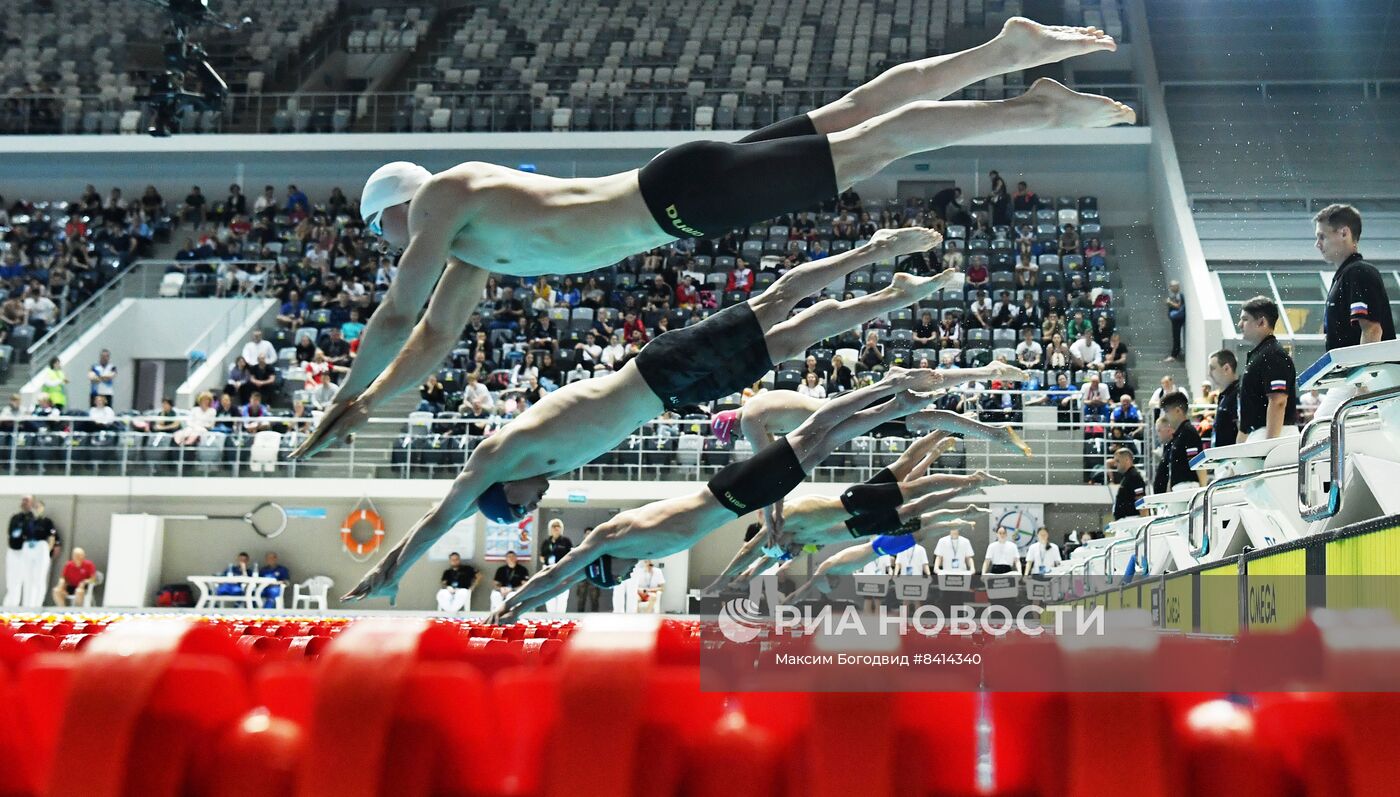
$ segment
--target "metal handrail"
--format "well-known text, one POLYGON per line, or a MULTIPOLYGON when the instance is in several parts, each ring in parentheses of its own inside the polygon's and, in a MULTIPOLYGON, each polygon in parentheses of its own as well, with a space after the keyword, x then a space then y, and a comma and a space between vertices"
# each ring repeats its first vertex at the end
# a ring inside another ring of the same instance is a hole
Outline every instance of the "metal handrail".
POLYGON ((1322 520, 1335 516, 1340 509, 1342 493, 1345 481, 1345 456, 1346 420, 1353 410, 1364 406, 1368 408, 1400 397, 1400 386, 1354 397, 1342 404, 1331 419, 1316 419, 1305 426, 1299 448, 1298 479, 1298 513, 1304 520, 1313 521, 1322 520), (1305 463, 1321 455, 1323 451, 1331 451, 1331 481, 1325 502, 1317 505, 1308 505, 1307 484, 1308 469, 1305 463), (1330 428, 1328 444, 1309 447, 1308 440, 1315 427, 1326 425, 1330 428))
POLYGON ((1192 557, 1199 558, 1209 553, 1210 533, 1210 520, 1213 516, 1212 497, 1218 490, 1266 477, 1294 471, 1300 469, 1297 463, 1271 467, 1248 473, 1222 477, 1213 481, 1202 490, 1192 496, 1187 508, 1189 537, 1194 537, 1195 527, 1194 520, 1198 502, 1202 502, 1202 525, 1201 546, 1192 552, 1192 557))
MULTIPOLYGON (((1156 516, 1151 519, 1139 529, 1138 539, 1140 539, 1143 556, 1140 560, 1144 568, 1144 575, 1150 575, 1150 528, 1159 523, 1178 520, 1189 513, 1177 513, 1169 515, 1156 516)), ((1136 538, 1135 540, 1135 554, 1137 550, 1136 538)))

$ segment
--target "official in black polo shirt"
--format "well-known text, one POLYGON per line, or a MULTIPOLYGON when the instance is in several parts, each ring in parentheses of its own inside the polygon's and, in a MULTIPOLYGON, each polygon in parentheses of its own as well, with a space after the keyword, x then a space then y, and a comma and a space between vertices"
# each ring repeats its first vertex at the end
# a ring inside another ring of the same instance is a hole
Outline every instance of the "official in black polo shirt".
POLYGON ((498 568, 494 576, 493 590, 491 594, 491 610, 495 610, 503 604, 507 596, 526 582, 531 576, 525 565, 519 564, 516 552, 512 550, 507 552, 505 559, 505 564, 498 568))
MULTIPOLYGON (((1386 289, 1380 272, 1365 260, 1357 250, 1362 231, 1362 220, 1359 212, 1353 206, 1334 204, 1323 209, 1314 217, 1316 246, 1325 262, 1337 268, 1328 294, 1324 320, 1326 350, 1395 339, 1394 321, 1386 289)), ((1355 394, 1355 388, 1339 386, 1328 391, 1315 413, 1314 418, 1331 418, 1339 406, 1355 394)))
POLYGON ((1146 486, 1144 478, 1135 466, 1133 453, 1127 446, 1117 448, 1114 453, 1112 461, 1115 469, 1119 475, 1119 486, 1115 496, 1113 508, 1114 520, 1146 514, 1146 510, 1139 510, 1136 506, 1136 501, 1146 495, 1146 486))
POLYGON ((1164 448, 1162 467, 1167 471, 1166 489, 1173 489, 1182 484, 1206 486, 1207 482, 1206 470, 1191 470, 1190 463, 1202 451, 1202 443, 1199 433, 1189 418, 1189 400, 1185 393, 1178 391, 1165 395, 1161 402, 1162 416, 1173 430, 1173 436, 1164 448))
POLYGON ((1239 398, 1239 440, 1273 439, 1297 430, 1296 370, 1292 358, 1273 335, 1279 312, 1278 304, 1260 295, 1242 305, 1238 322, 1242 338, 1254 347, 1248 354, 1244 375, 1240 381, 1239 398))
MULTIPOLYGON (((571 539, 564 535, 564 526, 562 520, 555 518, 548 523, 548 534, 541 544, 539 556, 539 566, 543 568, 554 564, 559 561, 572 550, 573 546, 571 539)), ((551 613, 562 613, 566 611, 569 594, 566 590, 545 603, 545 611, 551 613)))
POLYGON ((1213 447, 1232 445, 1238 442, 1238 393, 1239 385, 1237 375, 1238 362, 1235 354, 1231 351, 1223 349, 1211 355, 1209 362, 1209 378, 1218 391, 1217 405, 1213 427, 1213 447))
POLYGON ((437 594, 438 611, 449 612, 461 612, 469 608, 471 593, 481 576, 472 566, 462 564, 460 555, 454 552, 449 555, 449 567, 443 572, 440 583, 440 589, 437 594))

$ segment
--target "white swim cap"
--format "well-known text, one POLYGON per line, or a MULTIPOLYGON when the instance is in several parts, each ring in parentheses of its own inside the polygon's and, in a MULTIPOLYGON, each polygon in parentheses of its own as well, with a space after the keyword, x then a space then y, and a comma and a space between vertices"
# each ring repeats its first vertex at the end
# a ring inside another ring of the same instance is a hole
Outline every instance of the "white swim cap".
POLYGON ((384 165, 373 172, 366 182, 361 196, 360 213, 372 233, 381 236, 380 217, 385 209, 410 201, 421 187, 432 175, 428 170, 418 164, 402 161, 396 161, 384 165))

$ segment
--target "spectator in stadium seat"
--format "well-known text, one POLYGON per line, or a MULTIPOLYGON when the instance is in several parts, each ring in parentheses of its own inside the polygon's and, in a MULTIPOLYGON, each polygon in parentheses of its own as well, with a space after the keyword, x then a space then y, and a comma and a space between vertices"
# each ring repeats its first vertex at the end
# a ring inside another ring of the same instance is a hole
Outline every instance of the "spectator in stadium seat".
MULTIPOLYGON (((620 332, 613 334, 608 346, 603 348, 600 360, 613 371, 620 370, 627 357, 627 351, 620 332)), ((593 334, 590 330, 589 334, 593 334)))
POLYGON ((998 301, 994 304, 990 318, 991 326, 995 328, 1014 328, 1019 326, 1020 322, 1019 309, 1008 290, 1002 290, 999 296, 998 301))
POLYGON ((362 322, 362 316, 359 308, 352 308, 349 312, 349 319, 340 325, 342 335, 345 340, 352 343, 360 338, 367 326, 362 322))
POLYGON ((978 290, 975 298, 970 304, 968 317, 966 321, 966 326, 971 329, 990 329, 990 320, 992 312, 992 304, 985 290, 978 290))
POLYGON ((963 332, 959 314, 954 312, 946 312, 942 319, 939 332, 940 338, 940 348, 949 349, 961 349, 961 341, 963 332))
POLYGON ((223 203, 223 214, 225 218, 231 219, 248 216, 248 201, 239 184, 234 183, 229 185, 228 195, 223 203))
POLYGON ((196 400, 196 405, 185 420, 185 424, 174 436, 174 442, 178 445, 184 446, 197 445, 205 432, 212 429, 217 412, 214 406, 213 396, 210 392, 206 391, 199 394, 196 400))
POLYGON ((660 274, 655 274, 651 283, 648 287, 648 303, 657 306, 662 306, 669 307, 671 303, 671 298, 673 294, 673 290, 664 277, 660 274))
POLYGON ((834 353, 831 363, 831 373, 827 388, 827 394, 831 394, 853 390, 853 375, 851 369, 845 365, 841 355, 834 353))
POLYGON ((58 313, 58 307, 42 286, 35 284, 24 301, 29 323, 35 328, 35 340, 39 339, 46 334, 57 319, 58 313))
POLYGON ((492 305, 501 298, 502 290, 495 276, 490 276, 482 289, 482 303, 492 305))
POLYGON ((322 241, 316 241, 305 253, 305 265, 309 268, 319 271, 322 271, 328 268, 331 261, 331 253, 322 241))
POLYGON ((113 187, 106 202, 102 205, 102 217, 105 225, 125 225, 127 221, 128 209, 126 200, 122 198, 122 193, 119 188, 113 187))
POLYGON ((809 372, 804 375, 803 382, 798 386, 797 391, 800 395, 813 398, 822 399, 826 398, 826 391, 819 374, 814 372, 809 372))
POLYGON ((1021 181, 1017 183, 1016 191, 1012 196, 1012 209, 1015 211, 1033 211, 1037 209, 1038 198, 1036 194, 1029 189, 1025 181, 1021 181))
POLYGON ((863 206, 860 196, 853 188, 848 188, 838 196, 838 209, 844 213, 853 213, 858 214, 862 212, 863 206))
POLYGON ((305 217, 311 214, 310 202, 306 194, 295 185, 289 185, 287 189, 287 200, 283 211, 296 221, 301 217, 305 217))
POLYGON ((1068 339, 1075 340, 1080 339, 1085 332, 1092 332, 1093 328, 1092 322, 1087 318, 1084 310, 1080 309, 1075 309, 1066 325, 1066 334, 1068 339))
POLYGON ((198 186, 192 186, 191 191, 186 197, 180 211, 180 218, 183 222, 192 224, 197 228, 203 226, 207 220, 207 214, 206 199, 198 186))
POLYGON ((1035 290, 1038 276, 1038 267, 1028 249, 1018 252, 1015 269, 1016 287, 1020 290, 1035 290))
POLYGON ((562 306, 574 307, 578 306, 582 298, 579 286, 572 275, 566 275, 563 279, 556 293, 556 306, 562 306))
POLYGON ((536 311, 546 312, 554 306, 557 294, 547 274, 536 278, 530 298, 531 308, 536 311))
POLYGON ((17 419, 24 417, 27 413, 23 410, 21 394, 12 392, 8 405, 0 409, 0 431, 10 432, 19 431, 16 427, 17 419))
POLYGON ((326 358, 324 351, 317 349, 312 360, 304 365, 304 375, 303 390, 307 392, 309 398, 313 405, 319 407, 326 403, 335 390, 331 378, 336 369, 326 358))
POLYGON ((339 327, 332 326, 319 343, 319 347, 331 365, 340 368, 348 368, 350 361, 349 343, 345 340, 339 327))
POLYGON ((741 258, 736 260, 736 265, 729 273, 726 284, 726 291, 739 291, 748 292, 752 291, 754 280, 754 274, 745 261, 741 258))
POLYGON ((271 413, 266 405, 262 401, 262 394, 257 390, 250 392, 248 402, 239 407, 238 412, 239 417, 246 419, 241 426, 243 431, 252 434, 271 429, 271 413))
POLYGON ((1086 329, 1081 333, 1079 338, 1069 347, 1075 369, 1089 369, 1100 371, 1104 368, 1103 355, 1102 349, 1094 339, 1090 331, 1086 329))
POLYGON ((1022 339, 1016 349, 1016 358, 1019 365, 1024 368, 1031 369, 1039 368, 1043 357, 1043 349, 1040 343, 1035 341, 1033 330, 1028 327, 1022 330, 1022 339))
POLYGON ((602 362, 602 347, 598 343, 594 332, 590 330, 585 333, 584 340, 576 343, 574 347, 576 354, 577 361, 591 367, 602 362))
POLYGON ((963 270, 964 264, 964 256, 959 244, 955 241, 950 241, 944 252, 942 261, 945 268, 950 268, 958 270, 963 270))
POLYGON ((988 284, 990 279, 990 273, 986 265, 980 259, 971 261, 967 267, 965 273, 967 285, 974 287, 980 287, 988 284))
POLYGON ((557 352, 559 330, 553 325, 553 321, 547 310, 538 312, 534 321, 530 324, 527 334, 527 340, 529 348, 536 349, 542 349, 557 352))
POLYGON ((864 370, 871 370, 884 365, 884 346, 879 341, 879 337, 876 331, 872 330, 867 333, 864 344, 859 355, 859 363, 864 370))
POLYGON ((251 333, 251 338, 242 348, 241 354, 245 364, 257 362, 260 356, 265 357, 268 362, 277 362, 277 351, 271 342, 264 340, 261 329, 254 329, 251 333))
POLYGON ((252 389, 248 383, 249 373, 249 366, 244 357, 240 355, 230 367, 227 373, 226 384, 223 391, 237 397, 240 404, 245 402, 252 389))
POLYGON ((263 190, 262 194, 254 201, 253 214, 271 221, 278 211, 278 202, 275 195, 274 187, 270 185, 266 185, 263 190))
POLYGON ((491 597, 491 607, 493 611, 499 608, 509 594, 520 587, 531 577, 527 568, 518 562, 517 555, 513 549, 506 553, 504 564, 497 569, 493 579, 493 591, 491 597))
POLYGON ((1110 414, 1109 400, 1110 398, 1108 388, 1102 384, 1099 374, 1094 373, 1080 390, 1079 399, 1085 422, 1089 423, 1091 419, 1099 421, 1107 420, 1110 414))
POLYGON ((644 322, 635 311, 628 311, 624 316, 622 328, 625 339, 630 343, 646 343, 649 338, 644 322))
POLYGON ((1131 436, 1136 436, 1141 430, 1142 416, 1130 393, 1123 393, 1113 410, 1110 416, 1111 423, 1124 426, 1125 432, 1131 436))
POLYGON ((1116 326, 1114 319, 1106 314, 1098 316, 1094 324, 1093 331, 1093 335, 1096 342, 1102 347, 1107 346, 1116 326))
POLYGON ((679 277, 679 282, 675 294, 675 302, 677 307, 687 309, 695 307, 699 300, 699 293, 691 276, 684 274, 679 277))
POLYGON ((67 606, 70 598, 73 606, 82 606, 87 592, 91 590, 96 580, 97 569, 94 563, 86 557, 84 549, 75 546, 68 562, 64 565, 60 579, 52 591, 54 604, 59 607, 67 606))
POLYGON ((290 574, 288 568, 280 564, 278 554, 270 551, 265 554, 264 563, 256 569, 258 577, 276 579, 278 583, 266 587, 262 593, 263 605, 264 610, 277 608, 279 598, 290 583, 290 574))
POLYGON ((152 185, 147 185, 139 201, 141 210, 150 216, 154 217, 163 211, 164 201, 162 196, 156 188, 152 185))
POLYGON ((215 421, 210 430, 227 434, 233 434, 238 428, 239 424, 237 420, 241 415, 240 409, 235 403, 234 396, 227 391, 219 395, 215 408, 215 421))
POLYGON ((116 421, 115 411, 108 404, 108 396, 98 395, 93 398, 93 402, 87 413, 89 420, 86 425, 88 431, 99 431, 111 429, 116 421))
POLYGON ((282 303, 277 319, 279 325, 286 327, 294 331, 303 325, 309 307, 306 302, 302 300, 298 291, 292 289, 287 296, 287 300, 282 303))
POLYGON ((1086 289, 1083 276, 1077 272, 1070 276, 1070 283, 1066 292, 1070 307, 1074 309, 1081 309, 1087 311, 1094 308, 1095 304, 1094 293, 1086 289))
POLYGON ((438 374, 428 374, 425 382, 420 388, 420 403, 417 411, 430 412, 436 414, 444 411, 446 400, 446 390, 438 379, 438 374))
POLYGON ((339 186, 335 186, 332 190, 326 204, 327 212, 332 220, 342 215, 347 215, 350 207, 350 200, 339 186))
POLYGON ((473 398, 478 399, 483 406, 490 409, 494 403, 490 391, 485 385, 481 375, 474 371, 466 374, 466 381, 463 388, 464 398, 464 403, 469 403, 473 398))
POLYGON ((920 313, 918 321, 913 325, 913 340, 915 348, 932 348, 938 346, 939 330, 931 311, 925 310, 920 313))
POLYGON ((1123 395, 1127 395, 1135 399, 1135 392, 1132 385, 1128 382, 1125 370, 1119 369, 1114 371, 1113 378, 1113 384, 1109 385, 1110 400, 1115 403, 1119 402, 1123 395))
POLYGON ((1108 336, 1108 340, 1104 347, 1104 368, 1122 371, 1127 368, 1129 348, 1121 339, 1121 334, 1115 331, 1108 336))
POLYGON ((1061 257, 1068 255, 1073 255, 1078 254, 1080 243, 1079 237, 1073 224, 1065 224, 1063 226, 1058 245, 1058 252, 1061 257))
POLYGON ((1155 390, 1149 399, 1148 406, 1150 410, 1156 411, 1160 410, 1162 399, 1170 393, 1176 392, 1180 389, 1175 385, 1173 377, 1169 374, 1162 376, 1159 388, 1155 390))
POLYGON ((1084 256, 1086 265, 1092 270, 1098 270, 1106 267, 1106 250, 1103 246, 1099 238, 1095 237, 1088 240, 1084 250, 1084 256))
POLYGON ((56 356, 49 361, 48 367, 40 374, 40 392, 49 398, 53 406, 61 412, 67 408, 68 404, 66 392, 69 380, 63 372, 60 358, 56 356))
POLYGON ((179 431, 181 427, 181 422, 173 406, 173 400, 168 397, 163 397, 160 403, 160 409, 153 414, 160 419, 150 425, 151 432, 173 434, 179 431))
POLYGON ((264 397, 273 395, 276 385, 278 376, 275 363, 267 360, 265 356, 260 355, 258 361, 248 367, 247 384, 250 392, 261 392, 264 397))
POLYGON ((305 332, 297 335, 296 350, 296 363, 303 364, 313 360, 316 350, 315 340, 309 332, 305 332))
POLYGON ((515 297, 514 289, 508 286, 501 289, 499 297, 496 301, 496 306, 490 326, 491 330, 503 329, 516 330, 520 329, 520 323, 524 317, 524 310, 522 302, 515 297))

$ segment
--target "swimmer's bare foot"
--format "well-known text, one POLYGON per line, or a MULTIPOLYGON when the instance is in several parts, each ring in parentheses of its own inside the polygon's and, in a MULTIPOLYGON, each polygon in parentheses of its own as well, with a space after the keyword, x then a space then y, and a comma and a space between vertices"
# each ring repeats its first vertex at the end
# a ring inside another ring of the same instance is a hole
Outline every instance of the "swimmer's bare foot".
POLYGON ((1006 426, 1001 429, 1004 438, 1003 442, 1005 446, 1011 449, 1018 450, 1027 458, 1033 458, 1033 451, 1026 443, 1015 428, 1010 426, 1006 426))
POLYGON ((869 245, 880 250, 889 257, 893 257, 929 251, 941 244, 942 236, 935 230, 919 227, 907 227, 894 229, 881 229, 876 231, 869 241, 869 245))
POLYGON ((1117 45, 1113 38, 1106 33, 1094 27, 1048 26, 1023 17, 1013 17, 1005 23, 1001 32, 994 41, 1008 49, 1012 57, 1025 68, 1051 63, 1098 51, 1116 51, 1117 45))
POLYGON ((1006 484, 1008 480, 990 473, 984 470, 977 470, 972 476, 972 479, 983 484, 991 483, 998 484, 1006 484))
POLYGON ((891 366, 881 381, 890 381, 892 385, 901 390, 908 391, 931 391, 938 387, 941 377, 937 372, 931 369, 916 368, 910 369, 897 366, 891 366))
POLYGON ((1095 128, 1136 123, 1136 113, 1129 107, 1108 97, 1076 92, 1049 78, 1039 78, 1023 96, 1010 101, 1030 103, 1037 106, 1048 128, 1095 128))
POLYGON ((1007 381, 1021 382, 1030 380, 1030 376, 1025 370, 1002 361, 995 361, 987 366, 992 379, 1007 381))
POLYGON ((958 511, 958 514, 968 518, 973 518, 979 516, 988 512, 988 509, 974 504, 970 504, 958 511))
POLYGON ((899 393, 894 397, 894 401, 899 404, 901 408, 900 415, 909 414, 925 407, 935 399, 937 394, 933 392, 921 392, 910 390, 906 390, 899 393))
POLYGON ((954 290, 948 286, 957 283, 960 287, 964 276, 952 268, 938 275, 930 277, 919 277, 906 272, 896 272, 889 287, 885 289, 894 292, 909 304, 920 301, 942 290, 954 290))

